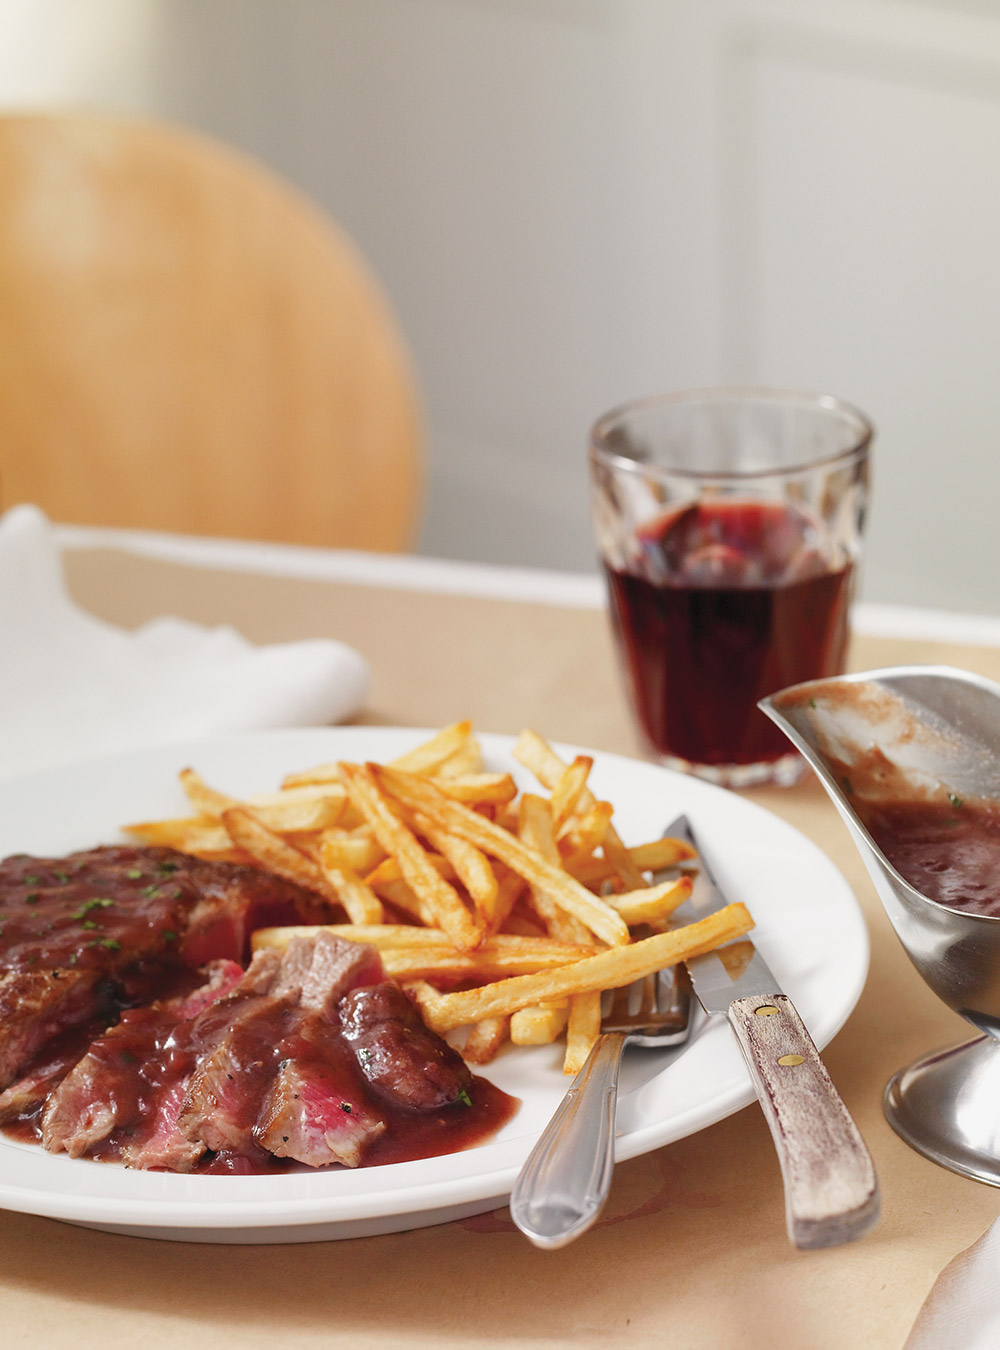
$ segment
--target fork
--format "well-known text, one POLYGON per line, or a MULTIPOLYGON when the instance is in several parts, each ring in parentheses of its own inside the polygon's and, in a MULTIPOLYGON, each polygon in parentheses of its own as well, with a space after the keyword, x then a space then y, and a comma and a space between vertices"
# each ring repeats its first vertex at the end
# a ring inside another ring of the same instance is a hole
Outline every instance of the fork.
POLYGON ((626 1043, 650 1048, 677 1045, 688 1039, 691 989, 685 967, 678 966, 604 995, 608 1005, 602 1012, 602 1031, 588 1058, 525 1163, 510 1196, 510 1213, 515 1224, 538 1248, 561 1248, 585 1232, 596 1222, 608 1197, 613 1169, 619 1068, 626 1043))

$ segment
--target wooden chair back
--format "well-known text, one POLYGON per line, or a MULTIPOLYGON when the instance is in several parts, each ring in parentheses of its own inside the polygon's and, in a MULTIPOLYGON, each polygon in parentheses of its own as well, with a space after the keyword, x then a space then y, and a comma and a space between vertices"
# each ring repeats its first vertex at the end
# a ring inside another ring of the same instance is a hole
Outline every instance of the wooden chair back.
POLYGON ((418 402, 410 361, 393 314, 365 261, 339 227, 277 177, 235 151, 175 127, 75 114, 0 116, 0 508, 32 500, 58 521, 392 551, 410 547, 420 515, 422 471, 418 402))

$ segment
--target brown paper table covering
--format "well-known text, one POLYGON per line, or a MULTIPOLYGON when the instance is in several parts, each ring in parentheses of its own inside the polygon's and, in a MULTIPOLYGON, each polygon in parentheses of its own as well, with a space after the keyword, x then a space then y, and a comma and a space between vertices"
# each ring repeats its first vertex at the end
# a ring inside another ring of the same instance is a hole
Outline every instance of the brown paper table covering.
MULTIPOLYGON (((289 1246, 203 1246, 121 1237, 0 1211, 0 1345, 166 1348, 184 1343, 229 1347, 383 1347, 407 1345, 682 1346, 687 1350, 774 1348, 897 1350, 941 1268, 985 1230, 997 1214, 997 1191, 926 1162, 894 1136, 881 1114, 881 1093, 888 1076, 913 1057, 971 1033, 927 991, 896 941, 848 834, 820 788, 812 779, 789 790, 759 790, 749 795, 811 837, 841 867, 865 912, 872 941, 872 970, 857 1009, 823 1056, 876 1159, 884 1212, 877 1230, 857 1244, 827 1252, 797 1253, 785 1240, 781 1180, 763 1116, 753 1105, 709 1129, 618 1167, 608 1208, 595 1230, 560 1253, 538 1253, 513 1228, 504 1210, 443 1226, 367 1239, 289 1246)), ((67 555, 70 590, 84 607, 126 628, 167 612, 207 624, 230 623, 258 643, 333 635, 358 647, 372 663, 374 687, 359 722, 435 726, 468 715, 482 731, 513 732, 532 724, 550 737, 626 754, 636 751, 614 666, 604 615, 596 611, 208 570, 96 550, 67 555)), ((1000 679, 1000 650, 866 637, 853 644, 854 668, 913 661, 947 662, 1000 679)))

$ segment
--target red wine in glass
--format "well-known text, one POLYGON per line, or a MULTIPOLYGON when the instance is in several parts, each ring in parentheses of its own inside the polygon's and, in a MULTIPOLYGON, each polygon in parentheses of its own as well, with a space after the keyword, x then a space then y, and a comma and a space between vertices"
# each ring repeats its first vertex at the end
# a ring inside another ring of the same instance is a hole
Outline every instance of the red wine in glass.
POLYGON ((822 535, 811 517, 794 506, 780 502, 724 499, 694 503, 644 525, 636 535, 627 563, 621 570, 607 566, 611 615, 638 719, 649 747, 656 755, 694 765, 722 767, 772 763, 790 754, 787 738, 756 706, 759 699, 791 684, 842 673, 846 653, 853 566, 842 557, 831 559, 821 547, 822 535))

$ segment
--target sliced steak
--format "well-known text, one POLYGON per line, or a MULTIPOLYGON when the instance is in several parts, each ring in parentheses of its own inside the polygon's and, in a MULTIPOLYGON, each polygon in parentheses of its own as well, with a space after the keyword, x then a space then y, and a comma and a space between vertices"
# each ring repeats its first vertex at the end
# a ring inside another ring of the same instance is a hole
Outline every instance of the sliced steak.
POLYGON ((166 1170, 183 1173, 192 1171, 206 1154, 206 1148, 202 1142, 188 1139, 179 1129, 178 1118, 186 1097, 187 1078, 181 1078, 162 1087, 143 1122, 143 1128, 121 1144, 121 1160, 127 1167, 149 1170, 166 1170))
POLYGON ((386 1130, 386 1123, 366 1102, 355 1081, 330 1065, 308 1059, 283 1061, 265 1100, 254 1134, 256 1141, 267 1151, 280 1158, 290 1158, 313 1168, 339 1164, 352 1168, 359 1166, 365 1147, 386 1130))
POLYGON ((222 997, 243 977, 242 969, 236 962, 218 961, 208 970, 208 980, 193 992, 124 1013, 121 1020, 92 1042, 88 1050, 49 1095, 41 1119, 42 1143, 51 1152, 65 1151, 75 1158, 81 1156, 116 1131, 147 1116, 159 1092, 185 1070, 184 1062, 177 1057, 177 1027, 197 1016, 222 997))
MULTIPOLYGON (((201 1050, 177 1124, 182 1133, 214 1151, 245 1151, 254 1139, 272 1153, 266 1138, 286 1144, 284 1127, 272 1124, 296 1101, 289 1083, 309 1080, 310 1119, 329 1113, 344 1116, 356 1102, 361 1121, 363 1091, 343 1068, 332 1078, 337 1062, 344 1063, 335 1016, 340 998, 361 980, 382 975, 381 962, 374 948, 342 940, 322 930, 314 936, 294 938, 283 952, 258 951, 245 978, 231 996, 193 1024, 191 1035, 201 1050), (321 1108, 325 1089, 337 1097, 321 1108)), ((363 1134, 379 1133, 377 1116, 362 1129, 343 1131, 347 1154, 358 1152, 363 1134)), ((277 1156, 298 1157, 295 1152, 280 1152, 277 1156)))
POLYGON ((379 982, 385 977, 376 948, 367 945, 341 939, 326 931, 321 930, 311 937, 298 936, 290 941, 281 958, 280 972, 273 988, 275 996, 295 996, 302 1008, 333 1022, 338 1020, 337 1008, 342 997, 351 990, 363 985, 379 982))
POLYGON ((364 1076, 377 1096, 400 1107, 416 1111, 430 1111, 459 1102, 468 1102, 472 1075, 458 1053, 425 1026, 415 1006, 397 985, 387 982, 356 990, 345 996, 338 1007, 344 1036, 352 1047, 364 1076))
POLYGON ((329 918, 329 902, 316 894, 254 868, 230 863, 206 862, 166 848, 110 846, 51 860, 18 855, 0 862, 0 1089, 28 1068, 50 1040, 68 1028, 157 996, 176 972, 220 957, 245 960, 250 930, 265 923, 315 923, 329 918))
POLYGON ((104 1014, 110 1015, 113 1004, 109 987, 101 982, 95 970, 53 969, 9 969, 0 973, 0 1086, 9 1085, 17 1076, 52 1040, 69 1027, 104 1014))

